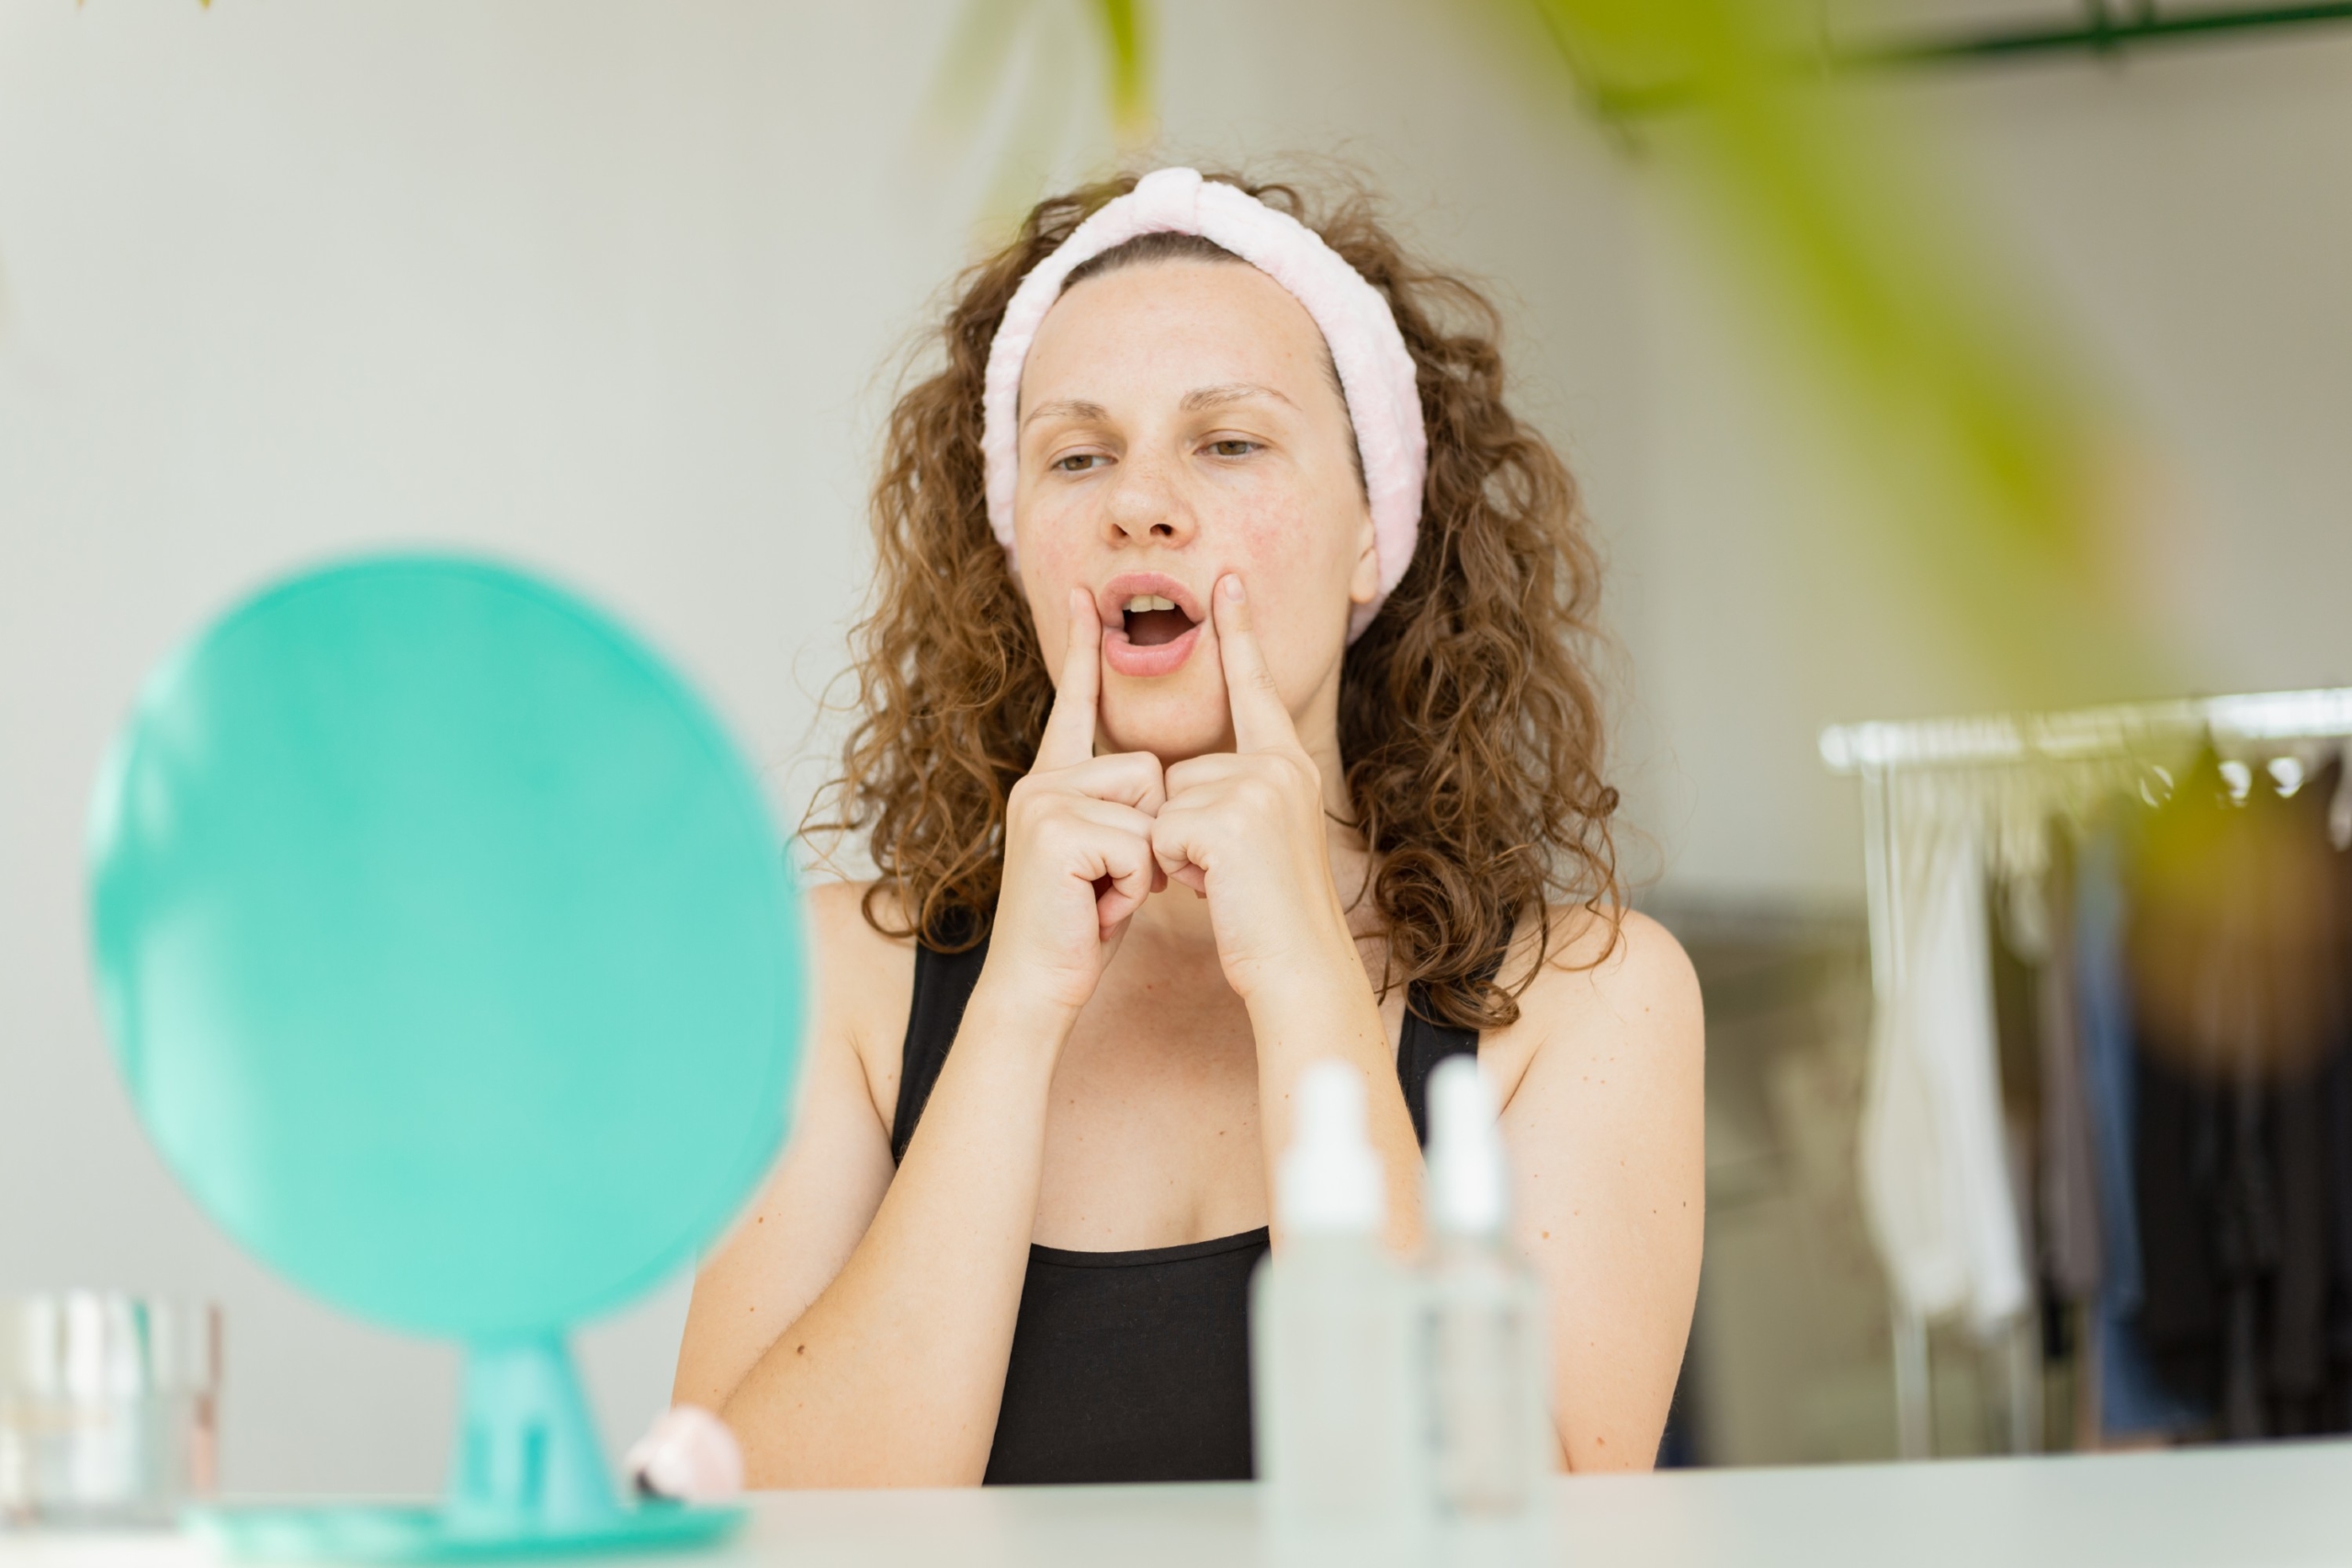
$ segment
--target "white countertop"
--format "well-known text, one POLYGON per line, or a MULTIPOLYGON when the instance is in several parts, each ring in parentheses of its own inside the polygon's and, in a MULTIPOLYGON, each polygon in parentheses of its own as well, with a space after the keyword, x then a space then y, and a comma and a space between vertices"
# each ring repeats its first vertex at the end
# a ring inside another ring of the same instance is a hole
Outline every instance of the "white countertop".
MULTIPOLYGON (((2352 1442, 2317 1442, 2143 1454, 1563 1478, 1554 1485, 1554 1536, 1542 1558, 1578 1568, 1731 1568, 1731 1564, 1796 1568, 2070 1568, 2352 1563, 2352 1442)), ((749 1528, 724 1551, 661 1561, 718 1568, 973 1564, 989 1568, 1154 1568, 1158 1564, 1240 1568, 1261 1560, 1254 1487, 1229 1484, 761 1495, 749 1528)), ((175 1568, 209 1561, 198 1548, 174 1537, 0 1535, 0 1560, 12 1568, 175 1568)))

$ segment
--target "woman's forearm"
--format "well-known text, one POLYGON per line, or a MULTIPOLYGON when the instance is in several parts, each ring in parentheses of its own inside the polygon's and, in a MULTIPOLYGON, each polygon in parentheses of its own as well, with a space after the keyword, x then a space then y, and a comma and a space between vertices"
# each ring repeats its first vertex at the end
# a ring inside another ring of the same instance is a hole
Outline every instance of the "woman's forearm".
POLYGON ((904 1159, 864 1237, 831 1285, 769 1348, 728 1400, 722 1413, 744 1446, 748 1482, 755 1487, 969 1484, 981 1479, 992 1440, 1035 1218, 1049 1084, 1068 1019, 990 992, 985 979, 971 1002, 904 1159))
POLYGON ((1385 1029, 1352 947, 1249 998, 1249 1008, 1257 1045, 1261 1133, 1270 1194, 1282 1154, 1290 1145, 1297 1083, 1306 1067, 1320 1059, 1338 1058, 1365 1075, 1368 1134, 1386 1179, 1387 1238, 1392 1247, 1406 1252, 1418 1245, 1421 1232, 1421 1156, 1402 1095, 1385 1029))

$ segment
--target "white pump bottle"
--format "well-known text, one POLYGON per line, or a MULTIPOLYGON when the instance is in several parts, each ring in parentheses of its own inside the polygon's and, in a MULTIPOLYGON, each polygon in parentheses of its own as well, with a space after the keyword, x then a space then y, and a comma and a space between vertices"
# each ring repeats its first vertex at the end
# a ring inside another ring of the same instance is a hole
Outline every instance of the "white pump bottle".
POLYGON ((1421 1317, 1417 1283, 1390 1257, 1382 1240, 1385 1204, 1381 1167, 1366 1135, 1364 1084, 1359 1072, 1330 1060, 1312 1066, 1300 1079, 1295 1136, 1276 1172, 1280 1246, 1253 1281, 1251 1322, 1256 1461, 1270 1524, 1289 1557, 1351 1562, 1408 1561, 1430 1513, 1426 1400, 1416 1341, 1421 1317))

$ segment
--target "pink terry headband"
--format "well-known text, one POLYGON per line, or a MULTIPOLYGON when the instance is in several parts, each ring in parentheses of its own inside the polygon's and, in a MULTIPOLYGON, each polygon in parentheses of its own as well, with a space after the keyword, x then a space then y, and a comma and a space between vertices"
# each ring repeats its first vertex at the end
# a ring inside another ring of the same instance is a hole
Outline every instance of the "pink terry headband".
POLYGON ((1147 232, 1173 231, 1202 236, 1254 265, 1295 297, 1314 319, 1330 351, 1353 426, 1367 489, 1379 565, 1378 592, 1372 603, 1354 608, 1348 637, 1358 637, 1406 571, 1416 545, 1428 452, 1414 364, 1385 298, 1313 231, 1234 186, 1204 179, 1196 170, 1160 168, 1084 220, 1061 246, 1026 275, 1006 309, 990 348, 985 380, 983 446, 989 518, 1008 555, 1013 550, 1020 385, 1025 358, 1038 328, 1072 271, 1086 262, 1147 232))

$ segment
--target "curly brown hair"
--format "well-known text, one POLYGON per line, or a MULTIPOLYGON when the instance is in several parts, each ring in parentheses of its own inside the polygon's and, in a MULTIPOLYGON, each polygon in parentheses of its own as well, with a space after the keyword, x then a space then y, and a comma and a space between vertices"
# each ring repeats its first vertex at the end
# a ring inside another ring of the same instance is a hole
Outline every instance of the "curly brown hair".
MULTIPOLYGON (((1542 953, 1553 952, 1553 897, 1581 903, 1606 923, 1613 950, 1622 891, 1610 829, 1619 794, 1602 779, 1602 705, 1587 660, 1598 646, 1599 570, 1573 479, 1555 451, 1506 406, 1498 310, 1472 284, 1409 259, 1359 186, 1317 208, 1295 186, 1210 174, 1310 226, 1385 298, 1415 362, 1430 446, 1427 485, 1416 555, 1401 581, 1344 660, 1338 720, 1347 794, 1376 868, 1368 894, 1387 937, 1386 985, 1420 984, 1438 1021, 1476 1029, 1510 1024, 1533 969, 1508 988, 1489 976, 1522 915, 1538 923, 1542 953)), ((946 362, 906 389, 893 408, 871 506, 877 557, 875 596, 853 636, 857 721, 802 830, 823 838, 865 831, 878 879, 865 897, 865 919, 884 933, 963 950, 986 936, 998 892, 1008 794, 1033 764, 1054 691, 1027 605, 986 516, 981 451, 983 373, 1000 319, 1019 282, 1092 211, 1134 186, 1129 175, 1039 202, 1008 246, 962 276, 942 335, 946 362)))

